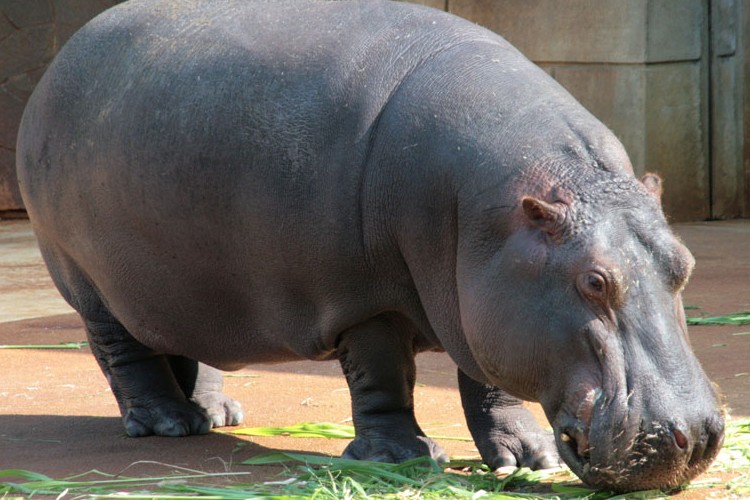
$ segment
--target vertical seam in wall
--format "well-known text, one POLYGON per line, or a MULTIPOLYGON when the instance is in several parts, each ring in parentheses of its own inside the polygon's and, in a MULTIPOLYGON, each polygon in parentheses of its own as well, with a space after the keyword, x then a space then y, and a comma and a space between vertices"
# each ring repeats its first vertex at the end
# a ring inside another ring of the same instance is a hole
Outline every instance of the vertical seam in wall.
POLYGON ((708 202, 709 206, 708 215, 709 220, 714 220, 714 161, 713 155, 714 129, 713 121, 714 109, 714 94, 713 75, 714 71, 713 52, 713 33, 712 16, 713 0, 707 0, 707 8, 706 19, 707 27, 706 32, 707 42, 706 47, 707 69, 707 101, 708 99, 706 123, 708 140, 707 145, 708 176, 707 180, 708 188, 708 202))

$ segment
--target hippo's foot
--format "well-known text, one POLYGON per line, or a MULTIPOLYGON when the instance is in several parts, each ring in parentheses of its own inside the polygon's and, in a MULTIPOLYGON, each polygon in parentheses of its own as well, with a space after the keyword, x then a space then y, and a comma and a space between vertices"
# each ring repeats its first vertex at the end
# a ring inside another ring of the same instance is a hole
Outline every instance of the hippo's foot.
POLYGON ((211 420, 205 411, 197 405, 189 402, 168 400, 146 406, 137 406, 128 408, 123 419, 127 434, 131 437, 140 437, 154 435, 173 437, 177 437, 195 434, 206 434, 211 428, 211 420))
POLYGON ((553 434, 540 428, 532 414, 522 405, 522 401, 493 386, 482 384, 472 379, 459 370, 459 387, 468 426, 484 462, 493 469, 506 466, 528 467, 532 469, 542 469, 560 466, 561 461, 557 451, 553 434))
POLYGON ((389 463, 398 463, 422 456, 428 456, 440 463, 448 462, 448 457, 441 447, 425 436, 399 436, 392 432, 388 435, 384 435, 357 437, 348 445, 343 454, 343 458, 389 463))
POLYGON ((235 426, 240 424, 244 418, 244 414, 241 405, 239 403, 220 392, 210 391, 211 392, 194 393, 191 400, 205 410, 213 427, 235 426))
POLYGON ((207 433, 213 427, 222 427, 228 425, 237 425, 243 420, 243 412, 240 404, 220 392, 206 392, 199 394, 194 394, 190 402, 176 401, 167 401, 144 406, 132 407, 127 410, 123 419, 127 434, 131 437, 140 437, 152 435, 177 437, 207 433))
MULTIPOLYGON (((491 431, 483 438, 475 438, 476 444, 485 463, 493 469, 506 466, 527 467, 535 470, 556 467, 562 464, 557 452, 553 435, 540 429, 536 431, 511 431, 503 429, 501 425, 496 425, 495 429, 491 431)), ((523 416, 518 414, 519 419, 512 423, 511 428, 519 425, 523 416)), ((513 417, 509 414, 509 419, 511 423, 513 417)), ((533 415, 529 415, 533 420, 533 415)))
POLYGON ((349 330, 342 335, 338 348, 339 359, 351 392, 353 417, 356 437, 342 455, 346 458, 396 463, 422 456, 429 456, 440 462, 446 462, 448 457, 439 446, 424 436, 415 419, 413 408, 413 390, 416 374, 414 355, 413 326, 404 318, 394 315, 382 315, 349 330))
POLYGON ((214 426, 235 425, 241 421, 243 416, 240 405, 221 393, 223 381, 221 372, 191 359, 180 356, 158 354, 138 341, 113 317, 108 313, 104 305, 90 298, 95 319, 91 319, 82 313, 94 354, 108 380, 119 405, 127 434, 132 437, 155 435, 173 437, 207 433, 214 426))

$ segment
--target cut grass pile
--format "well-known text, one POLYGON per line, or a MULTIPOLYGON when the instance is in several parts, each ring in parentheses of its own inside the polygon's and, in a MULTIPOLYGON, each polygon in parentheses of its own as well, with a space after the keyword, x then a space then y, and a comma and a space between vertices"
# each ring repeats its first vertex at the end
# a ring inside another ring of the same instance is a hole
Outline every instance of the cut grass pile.
MULTIPOLYGON (((278 465, 284 468, 277 481, 258 483, 240 482, 250 474, 242 472, 211 474, 174 468, 175 473, 161 477, 133 478, 114 476, 95 471, 86 474, 59 480, 32 472, 15 470, 0 471, 0 498, 10 499, 15 495, 54 495, 60 498, 152 498, 170 500, 199 498, 206 499, 249 499, 262 498, 285 499, 309 498, 324 499, 387 498, 395 499, 440 498, 489 499, 586 499, 590 500, 646 498, 666 498, 662 492, 649 491, 619 495, 594 491, 581 485, 567 469, 536 471, 517 469, 494 474, 477 462, 451 462, 444 468, 427 458, 416 459, 400 464, 386 464, 340 459, 322 456, 278 452, 257 456, 242 463, 250 467, 264 465, 278 465), (229 485, 216 486, 217 480, 233 481, 229 485)), ((750 496, 750 418, 728 422, 724 448, 709 472, 686 488, 693 490, 714 488, 711 493, 715 497, 723 492, 736 498, 750 496), (724 476, 724 481, 713 476, 724 476)), ((280 428, 262 428, 267 435, 305 436, 348 438, 342 434, 346 427, 333 424, 302 424, 280 428)))

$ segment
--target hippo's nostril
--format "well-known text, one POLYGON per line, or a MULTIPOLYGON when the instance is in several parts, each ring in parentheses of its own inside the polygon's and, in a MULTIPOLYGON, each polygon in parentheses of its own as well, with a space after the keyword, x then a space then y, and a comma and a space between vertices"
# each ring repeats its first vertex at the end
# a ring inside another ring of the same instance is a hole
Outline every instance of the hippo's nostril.
POLYGON ((683 451, 687 449, 688 445, 688 439, 683 432, 676 428, 672 428, 672 432, 676 445, 683 451))

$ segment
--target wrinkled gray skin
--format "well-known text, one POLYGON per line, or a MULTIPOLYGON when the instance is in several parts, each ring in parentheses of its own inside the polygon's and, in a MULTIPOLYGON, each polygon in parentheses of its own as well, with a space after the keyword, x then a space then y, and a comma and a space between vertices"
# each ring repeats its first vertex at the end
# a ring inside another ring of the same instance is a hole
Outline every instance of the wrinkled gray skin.
POLYGON ((21 187, 44 256, 58 289, 83 318, 95 353, 115 392, 129 436, 194 434, 242 420, 241 406, 222 395, 219 369, 300 359, 339 359, 350 387, 357 436, 344 453, 347 457, 398 462, 424 453, 443 460, 444 454, 419 428, 413 415, 414 355, 421 351, 445 349, 459 366, 459 384, 468 424, 484 460, 492 466, 519 464, 542 468, 558 463, 554 443, 520 404, 520 399, 542 402, 561 456, 582 479, 594 486, 618 490, 674 487, 705 470, 722 445, 723 425, 713 389, 690 349, 680 295, 694 264, 689 251, 671 234, 660 208, 660 180, 654 175, 637 181, 625 152, 613 135, 549 77, 498 36, 452 16, 417 6, 376 1, 358 2, 132 0, 89 22, 62 50, 31 97, 21 128, 17 154, 21 187))

